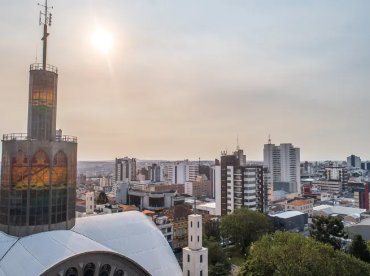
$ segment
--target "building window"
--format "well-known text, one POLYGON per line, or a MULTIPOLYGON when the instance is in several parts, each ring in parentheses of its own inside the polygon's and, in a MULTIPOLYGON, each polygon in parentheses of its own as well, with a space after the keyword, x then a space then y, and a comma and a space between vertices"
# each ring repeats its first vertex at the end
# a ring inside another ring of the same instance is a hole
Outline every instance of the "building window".
POLYGON ((198 220, 198 229, 200 226, 200 224, 198 220))
POLYGON ((92 205, 90 205, 90 209, 92 209, 92 205))
POLYGON ((190 276, 190 271, 188 269, 187 275, 190 276))
POLYGON ((93 263, 89 263, 85 265, 84 270, 84 276, 88 276, 95 275, 95 265, 93 263))
POLYGON ((199 234, 197 238, 198 240, 199 243, 199 234))
POLYGON ((191 229, 192 227, 192 220, 191 222, 191 229))
POLYGON ((71 267, 66 271, 65 276, 78 276, 78 272, 76 268, 75 267, 71 267))
POLYGON ((110 265, 106 264, 104 265, 103 266, 100 270, 99 275, 100 276, 109 276, 110 274, 111 269, 110 265))
POLYGON ((191 243, 192 241, 192 234, 191 236, 191 243))
POLYGON ((203 258, 201 254, 200 256, 200 263, 204 262, 203 261, 203 258))
POLYGON ((200 272, 200 276, 203 276, 202 269, 200 272))
POLYGON ((189 263, 190 261, 190 255, 186 255, 188 256, 187 259, 189 263))

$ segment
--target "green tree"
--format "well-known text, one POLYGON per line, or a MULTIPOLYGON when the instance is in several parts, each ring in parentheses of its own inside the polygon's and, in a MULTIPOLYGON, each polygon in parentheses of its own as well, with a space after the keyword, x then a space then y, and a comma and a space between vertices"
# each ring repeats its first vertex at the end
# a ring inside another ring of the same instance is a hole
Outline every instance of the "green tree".
POLYGON ((231 265, 224 251, 221 246, 219 241, 217 241, 212 237, 209 239, 205 238, 204 240, 203 238, 203 246, 207 248, 208 248, 208 260, 209 272, 209 276, 217 276, 228 275, 229 272, 231 268, 231 265), (221 273, 221 271, 227 273, 225 274, 218 274, 216 273, 221 273))
POLYGON ((327 216, 319 216, 313 219, 312 229, 310 232, 310 236, 316 240, 323 243, 328 244, 332 246, 337 250, 341 249, 343 242, 341 238, 347 239, 347 236, 345 232, 343 223, 340 218, 327 216))
POLYGON ((257 240, 261 236, 270 230, 271 226, 270 222, 264 214, 251 210, 245 207, 234 210, 234 212, 222 218, 221 225, 221 232, 223 236, 230 237, 236 244, 242 248, 242 253, 246 253, 246 248, 253 242, 257 240))
POLYGON ((339 276, 337 275, 346 276, 370 275, 370 265, 350 255, 339 250, 335 250, 332 246, 318 242, 311 238, 307 238, 301 235, 278 231, 273 234, 263 236, 260 240, 255 243, 252 248, 245 264, 241 269, 240 276, 293 276, 297 275, 302 276, 339 276))
POLYGON ((205 222, 204 231, 205 234, 208 238, 213 237, 216 241, 220 241, 221 233, 220 224, 219 220, 209 220, 206 224, 205 222))
POLYGON ((101 191, 98 196, 97 200, 97 204, 105 204, 109 202, 108 198, 105 192, 103 191, 101 191))
POLYGON ((363 261, 370 263, 370 253, 367 247, 366 241, 364 241, 361 235, 354 235, 352 243, 349 249, 349 253, 355 257, 362 260, 363 261))
POLYGON ((208 271, 208 275, 211 276, 229 276, 230 268, 225 267, 225 264, 221 263, 217 263, 214 265, 210 265, 208 271))

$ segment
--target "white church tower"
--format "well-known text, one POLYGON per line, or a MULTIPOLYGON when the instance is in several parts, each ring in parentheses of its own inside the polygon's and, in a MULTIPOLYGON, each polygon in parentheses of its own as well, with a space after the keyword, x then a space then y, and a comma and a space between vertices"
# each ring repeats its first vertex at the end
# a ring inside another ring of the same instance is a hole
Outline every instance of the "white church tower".
POLYGON ((200 215, 193 214, 188 216, 188 247, 183 248, 183 276, 208 276, 208 249, 203 247, 202 246, 202 216, 200 215))
POLYGON ((87 215, 95 213, 94 212, 94 192, 87 192, 86 195, 86 213, 87 215))

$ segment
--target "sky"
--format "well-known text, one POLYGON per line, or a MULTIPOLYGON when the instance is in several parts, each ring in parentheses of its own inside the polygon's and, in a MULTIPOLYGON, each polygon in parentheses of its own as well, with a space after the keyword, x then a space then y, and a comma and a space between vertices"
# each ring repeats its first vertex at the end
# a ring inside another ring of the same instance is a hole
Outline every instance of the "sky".
MULTIPOLYGON (((78 160, 107 160, 127 156, 142 159, 199 159, 210 160, 220 157, 221 150, 235 150, 237 137, 249 160, 263 160, 263 146, 271 134, 272 143, 291 143, 301 149, 301 160, 345 160, 351 153, 370 160, 369 132, 370 68, 370 0, 310 0, 281 1, 213 0, 105 0, 48 0, 53 7, 53 19, 48 42, 48 63, 59 68, 57 129, 61 128, 63 133, 78 137, 78 160), (106 32, 112 36, 112 48, 105 52, 97 50, 91 39, 98 32, 106 32)), ((0 133, 21 133, 27 130, 28 79, 29 65, 42 58, 42 28, 38 24, 39 8, 36 1, 24 0, 10 1, 0 0, 0 112, 0 133)))

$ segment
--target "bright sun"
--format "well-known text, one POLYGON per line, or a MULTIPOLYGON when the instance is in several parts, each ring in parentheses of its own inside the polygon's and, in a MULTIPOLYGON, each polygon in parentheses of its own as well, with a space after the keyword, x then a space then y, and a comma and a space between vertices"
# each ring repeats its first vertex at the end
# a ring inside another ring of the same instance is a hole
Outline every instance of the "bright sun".
POLYGON ((92 36, 92 42, 93 44, 98 50, 106 52, 112 47, 113 43, 112 37, 110 33, 103 31, 96 31, 92 36))

